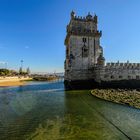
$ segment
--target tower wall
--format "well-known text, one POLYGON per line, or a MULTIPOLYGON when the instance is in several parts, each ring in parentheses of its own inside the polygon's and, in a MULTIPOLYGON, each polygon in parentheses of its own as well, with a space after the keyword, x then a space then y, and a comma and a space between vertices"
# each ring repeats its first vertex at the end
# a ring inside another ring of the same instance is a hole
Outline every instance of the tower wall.
POLYGON ((92 16, 89 14, 85 17, 76 17, 73 12, 71 15, 71 19, 69 24, 67 27, 67 33, 65 41, 66 51, 65 70, 65 80, 86 80, 90 78, 91 80, 93 77, 93 73, 91 73, 91 69, 97 64, 97 60, 100 55, 102 52, 102 48, 100 45, 100 38, 102 33, 101 32, 97 30, 97 16, 92 16))
POLYGON ((104 67, 103 69, 102 76, 99 78, 103 81, 112 81, 127 80, 131 80, 133 79, 140 80, 140 63, 107 63, 104 67))

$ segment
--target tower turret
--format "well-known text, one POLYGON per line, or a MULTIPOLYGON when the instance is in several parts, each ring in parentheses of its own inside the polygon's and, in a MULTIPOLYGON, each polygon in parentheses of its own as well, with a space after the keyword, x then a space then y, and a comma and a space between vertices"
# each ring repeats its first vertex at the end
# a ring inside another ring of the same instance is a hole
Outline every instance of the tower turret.
POLYGON ((105 62, 105 58, 104 58, 102 53, 101 53, 97 60, 97 65, 102 66, 104 66, 105 62))
POLYGON ((92 20, 92 14, 91 16, 90 11, 86 17, 87 20, 92 20))
POLYGON ((95 13, 94 19, 95 23, 98 23, 98 18, 96 14, 95 13))
POLYGON ((72 20, 75 16, 75 12, 73 10, 71 13, 71 18, 72 20))

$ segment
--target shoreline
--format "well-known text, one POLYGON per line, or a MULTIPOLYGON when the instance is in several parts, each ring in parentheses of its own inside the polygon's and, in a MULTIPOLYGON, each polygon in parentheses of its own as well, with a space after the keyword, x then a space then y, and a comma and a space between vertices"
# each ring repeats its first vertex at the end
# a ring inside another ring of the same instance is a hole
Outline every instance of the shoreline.
POLYGON ((20 86, 25 85, 27 81, 32 80, 32 78, 28 77, 19 77, 15 76, 17 77, 4 77, 6 78, 0 77, 0 87, 4 87, 15 86, 20 86))
POLYGON ((4 87, 15 86, 21 86, 26 84, 27 82, 32 81, 38 82, 38 81, 42 82, 51 81, 58 79, 58 77, 39 77, 31 78, 27 76, 27 77, 22 76, 18 77, 19 76, 15 76, 11 77, 0 77, 0 87, 4 87))
POLYGON ((120 89, 95 89, 91 91, 91 94, 96 97, 104 100, 109 101, 120 104, 129 106, 140 109, 140 91, 138 90, 120 89))

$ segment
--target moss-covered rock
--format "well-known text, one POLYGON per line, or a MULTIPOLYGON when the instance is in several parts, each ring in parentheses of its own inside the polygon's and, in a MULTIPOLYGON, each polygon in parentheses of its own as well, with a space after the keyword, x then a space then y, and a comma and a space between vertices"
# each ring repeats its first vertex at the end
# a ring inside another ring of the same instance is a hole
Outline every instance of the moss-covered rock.
POLYGON ((139 90, 135 90, 121 89, 95 89, 91 91, 91 94, 99 98, 114 102, 123 104, 131 106, 138 108, 140 108, 140 92, 139 90))

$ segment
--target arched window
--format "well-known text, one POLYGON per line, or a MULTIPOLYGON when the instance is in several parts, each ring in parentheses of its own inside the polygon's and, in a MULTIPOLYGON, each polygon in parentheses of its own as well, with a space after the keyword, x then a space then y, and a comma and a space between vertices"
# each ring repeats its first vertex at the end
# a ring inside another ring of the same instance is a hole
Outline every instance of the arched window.
POLYGON ((82 57, 88 57, 88 48, 85 44, 82 48, 82 57))
POLYGON ((86 43, 86 38, 83 38, 83 42, 86 43))
POLYGON ((111 75, 111 79, 114 79, 114 77, 115 76, 111 75))
POLYGON ((120 75, 119 78, 120 79, 124 78, 120 75))

